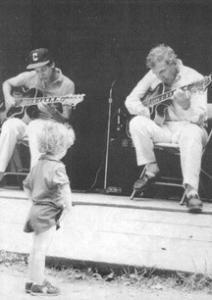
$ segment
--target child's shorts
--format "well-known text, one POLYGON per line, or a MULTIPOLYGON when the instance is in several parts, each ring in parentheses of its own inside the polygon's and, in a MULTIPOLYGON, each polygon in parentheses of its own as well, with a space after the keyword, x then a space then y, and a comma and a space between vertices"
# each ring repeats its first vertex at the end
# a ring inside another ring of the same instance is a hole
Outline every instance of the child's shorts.
POLYGON ((30 210, 29 215, 25 224, 24 229, 25 232, 31 232, 40 233, 46 231, 53 226, 56 226, 57 230, 60 226, 59 225, 59 219, 62 213, 63 209, 62 207, 57 207, 57 206, 50 203, 48 204, 33 204, 30 210))

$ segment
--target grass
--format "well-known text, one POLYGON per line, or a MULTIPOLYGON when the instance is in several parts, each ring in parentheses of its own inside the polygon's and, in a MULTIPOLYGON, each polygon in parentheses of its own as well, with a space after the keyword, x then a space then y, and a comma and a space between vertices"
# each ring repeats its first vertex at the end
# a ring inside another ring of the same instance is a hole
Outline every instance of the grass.
MULTIPOLYGON (((130 267, 128 268, 109 268, 104 272, 96 267, 89 267, 84 264, 84 267, 76 268, 75 266, 59 264, 55 265, 48 264, 47 273, 52 276, 59 278, 63 281, 67 281, 72 282, 77 280, 96 281, 112 284, 122 284, 132 286, 139 288, 147 288, 157 290, 163 290, 172 288, 187 292, 196 291, 203 291, 207 293, 212 293, 212 276, 205 274, 191 274, 180 272, 174 272, 164 271, 153 268, 139 268, 139 269, 130 267)), ((28 256, 26 255, 8 252, 0 250, 0 266, 7 268, 14 268, 19 271, 25 273, 27 269, 28 260, 28 256)))

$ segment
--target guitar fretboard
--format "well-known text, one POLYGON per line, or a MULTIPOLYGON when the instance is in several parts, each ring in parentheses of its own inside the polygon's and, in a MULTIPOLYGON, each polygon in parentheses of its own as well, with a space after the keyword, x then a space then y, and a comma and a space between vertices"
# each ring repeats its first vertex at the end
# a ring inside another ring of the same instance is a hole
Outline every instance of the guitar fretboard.
POLYGON ((147 99, 146 99, 142 102, 145 106, 152 107, 169 99, 173 96, 175 90, 171 90, 171 91, 166 92, 160 95, 147 99))
MULTIPOLYGON (((152 107, 169 99, 171 99, 176 89, 173 89, 157 96, 152 97, 144 99, 142 102, 145 106, 150 107, 152 107)), ((192 92, 200 91, 201 90, 205 90, 212 80, 212 76, 211 74, 209 75, 204 77, 203 79, 192 83, 181 87, 182 90, 188 90, 192 92)))
POLYGON ((36 105, 40 103, 51 104, 58 103, 62 103, 65 101, 66 101, 68 105, 73 105, 78 104, 78 103, 83 101, 85 94, 75 94, 77 95, 67 96, 53 96, 45 97, 27 98, 22 98, 20 103, 19 106, 27 106, 36 105))

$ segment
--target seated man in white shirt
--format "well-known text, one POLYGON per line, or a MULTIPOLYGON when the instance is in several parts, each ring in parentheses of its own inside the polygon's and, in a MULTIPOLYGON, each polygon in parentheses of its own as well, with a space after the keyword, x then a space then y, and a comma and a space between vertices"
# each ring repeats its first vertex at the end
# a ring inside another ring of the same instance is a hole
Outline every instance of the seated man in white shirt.
POLYGON ((155 143, 161 142, 170 143, 178 143, 180 148, 181 166, 183 177, 183 183, 185 188, 186 194, 187 205, 190 212, 201 212, 202 208, 202 202, 198 196, 199 177, 201 166, 201 161, 202 151, 207 139, 207 134, 204 125, 207 118, 207 92, 197 88, 195 91, 191 89, 186 90, 181 88, 203 79, 203 76, 195 70, 189 67, 183 65, 182 61, 178 59, 173 49, 168 46, 162 44, 152 49, 149 53, 146 60, 147 66, 150 70, 138 83, 127 98, 125 103, 128 110, 132 115, 136 115, 130 122, 130 133, 135 147, 138 166, 146 166, 146 170, 144 176, 135 182, 134 188, 141 191, 146 185, 153 181, 159 170, 155 157, 153 149, 155 143), (145 97, 148 92, 161 85, 163 94, 165 91, 174 90, 172 97, 163 110, 160 105, 153 121, 150 118, 150 112, 145 97))

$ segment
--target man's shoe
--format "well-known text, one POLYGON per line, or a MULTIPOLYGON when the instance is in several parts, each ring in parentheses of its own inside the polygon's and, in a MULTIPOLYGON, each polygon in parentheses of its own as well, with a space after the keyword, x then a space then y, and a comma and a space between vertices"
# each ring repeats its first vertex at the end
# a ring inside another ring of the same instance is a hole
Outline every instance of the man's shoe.
POLYGON ((5 186, 5 182, 4 178, 5 174, 4 172, 0 172, 0 187, 1 187, 5 186))
POLYGON ((191 213, 200 213, 202 210, 203 203, 202 202, 198 196, 199 195, 194 195, 196 196, 191 196, 191 197, 187 199, 187 203, 188 211, 191 213))
POLYGON ((31 292, 31 288, 33 284, 33 282, 26 282, 25 285, 25 291, 26 293, 30 293, 31 292))
POLYGON ((133 185, 134 190, 141 192, 142 191, 150 184, 155 180, 155 177, 150 177, 146 174, 143 175, 143 176, 135 181, 134 186, 133 185))
POLYGON ((4 172, 0 172, 0 180, 1 182, 4 176, 4 172))
POLYGON ((49 296, 56 296, 60 294, 60 289, 54 286, 49 282, 46 280, 45 280, 42 285, 34 284, 32 285, 30 293, 32 295, 49 296))

